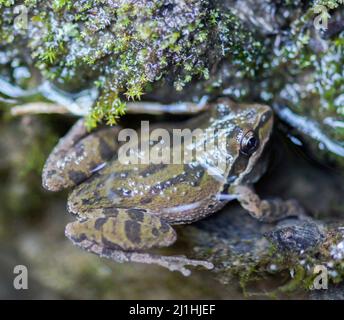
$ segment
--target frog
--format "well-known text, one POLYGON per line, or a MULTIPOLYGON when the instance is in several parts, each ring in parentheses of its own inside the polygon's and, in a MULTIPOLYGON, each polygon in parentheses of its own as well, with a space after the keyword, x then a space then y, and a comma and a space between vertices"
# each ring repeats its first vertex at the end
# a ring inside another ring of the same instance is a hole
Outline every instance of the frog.
MULTIPOLYGON (((225 139, 226 166, 221 174, 215 174, 208 168, 212 166, 212 154, 207 154, 204 160, 195 160, 189 163, 123 163, 118 155, 124 144, 119 142, 119 136, 124 128, 119 125, 101 127, 94 131, 88 132, 83 118, 79 119, 67 134, 61 139, 48 158, 43 170, 42 179, 44 188, 51 191, 60 191, 64 189, 72 189, 68 197, 67 210, 77 218, 66 226, 65 235, 74 245, 99 256, 119 262, 135 262, 161 265, 172 271, 178 271, 187 277, 191 272, 188 267, 202 267, 213 270, 214 265, 207 261, 189 259, 184 256, 168 256, 150 251, 171 246, 178 240, 174 226, 192 223, 210 216, 224 207, 229 201, 236 200, 253 217, 263 222, 272 222, 292 216, 302 216, 306 213, 295 199, 283 200, 279 198, 261 199, 254 189, 254 185, 267 170, 268 146, 273 128, 273 110, 268 105, 236 103, 228 98, 219 98, 214 101, 200 104, 166 105, 159 105, 154 103, 128 104, 128 112, 156 113, 158 109, 168 113, 185 113, 187 109, 194 117, 175 123, 155 124, 150 130, 162 126, 170 130, 180 128, 223 129, 218 131, 225 139)), ((159 144, 149 143, 150 149, 159 144)), ((189 147, 185 140, 181 147, 189 147)), ((161 147, 172 149, 177 145, 161 147)))

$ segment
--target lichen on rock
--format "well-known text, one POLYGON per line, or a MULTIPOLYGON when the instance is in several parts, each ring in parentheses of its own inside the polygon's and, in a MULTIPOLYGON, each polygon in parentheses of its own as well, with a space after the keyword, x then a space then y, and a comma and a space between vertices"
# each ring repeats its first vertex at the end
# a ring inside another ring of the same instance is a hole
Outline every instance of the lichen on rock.
POLYGON ((25 36, 30 56, 45 77, 54 81, 62 87, 75 90, 79 87, 96 84, 100 89, 100 96, 98 102, 88 118, 88 127, 94 127, 99 121, 104 120, 109 124, 114 124, 118 116, 125 112, 125 99, 140 99, 149 89, 150 84, 162 80, 172 82, 177 90, 182 90, 185 85, 195 78, 208 78, 210 70, 224 58, 230 59, 241 67, 243 72, 252 72, 260 46, 249 31, 244 28, 241 23, 230 10, 220 10, 217 1, 194 0, 190 1, 179 0, 171 1, 144 0, 98 1, 85 0, 81 1, 35 1, 2 1, 1 15, 2 19, 2 31, 0 48, 14 39, 22 39, 23 35, 9 26, 15 18, 12 10, 16 5, 25 4, 29 11, 28 29, 25 36))

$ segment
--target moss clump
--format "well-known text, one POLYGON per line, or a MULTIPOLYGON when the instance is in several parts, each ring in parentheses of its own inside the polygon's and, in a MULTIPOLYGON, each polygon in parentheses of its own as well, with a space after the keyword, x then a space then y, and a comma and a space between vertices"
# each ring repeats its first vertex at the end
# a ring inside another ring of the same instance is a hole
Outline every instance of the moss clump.
POLYGON ((337 28, 342 18, 344 7, 341 1, 316 1, 305 13, 290 26, 290 32, 281 36, 281 40, 274 50, 275 54, 268 65, 268 70, 265 78, 268 79, 263 85, 264 90, 260 90, 263 100, 273 106, 289 108, 296 115, 309 124, 309 129, 312 123, 326 139, 320 138, 314 138, 315 130, 311 129, 307 132, 307 128, 301 130, 299 126, 291 120, 286 120, 292 126, 299 129, 307 148, 318 157, 337 166, 343 166, 344 129, 343 131, 344 115, 343 93, 344 89, 344 75, 342 66, 344 62, 344 29, 337 28), (320 13, 314 9, 322 5, 326 7, 331 17, 328 21, 328 30, 319 31, 314 28, 314 20, 320 13), (326 141, 330 141, 332 148, 327 147, 326 141), (263 97, 263 92, 267 98, 263 97))
POLYGON ((344 4, 344 1, 342 0, 316 0, 314 4, 314 7, 321 5, 322 5, 328 8, 329 9, 337 9, 340 4, 344 4))
MULTIPOLYGON (((31 56, 44 76, 67 88, 77 89, 81 85, 91 85, 94 81, 100 89, 101 94, 98 102, 88 119, 89 126, 93 127, 100 121, 104 120, 111 124, 115 124, 117 116, 123 115, 125 107, 121 101, 128 99, 139 100, 146 91, 149 84, 162 79, 173 82, 176 89, 180 90, 194 78, 208 78, 210 69, 225 57, 241 63, 244 72, 252 72, 260 46, 254 39, 251 34, 244 29, 236 17, 228 11, 224 12, 219 10, 216 3, 203 0, 175 1, 147 0, 122 0, 114 3, 102 0, 90 0, 76 1, 60 0, 38 1, 2 1, 1 17, 6 26, 11 23, 11 10, 16 5, 23 3, 28 7, 30 16, 27 36, 27 43, 31 56)), ((19 35, 4 26, 2 33, 0 46, 19 35)))

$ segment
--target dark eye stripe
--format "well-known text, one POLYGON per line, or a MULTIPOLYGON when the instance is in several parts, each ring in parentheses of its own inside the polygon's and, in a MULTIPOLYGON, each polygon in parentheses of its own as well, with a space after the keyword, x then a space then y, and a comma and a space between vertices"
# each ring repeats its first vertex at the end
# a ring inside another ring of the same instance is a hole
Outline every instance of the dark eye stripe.
MULTIPOLYGON (((240 152, 239 155, 234 159, 230 172, 229 172, 227 177, 230 179, 224 187, 222 192, 224 193, 222 194, 228 194, 229 188, 233 180, 237 179, 240 174, 246 171, 248 165, 250 160, 250 157, 243 155, 240 152)), ((256 129, 255 132, 256 135, 259 136, 259 129, 263 126, 270 120, 273 115, 273 114, 272 110, 268 110, 268 111, 262 114, 259 120, 259 124, 256 129)), ((233 133, 235 130, 234 128, 233 133)))
POLYGON ((259 124, 257 128, 261 128, 263 126, 272 118, 273 114, 272 110, 269 110, 267 111, 261 115, 259 122, 259 124))
MULTIPOLYGON (((229 179, 233 180, 237 179, 240 174, 245 171, 248 165, 249 161, 249 157, 239 154, 236 158, 233 163, 230 172, 228 173, 227 180, 229 177, 229 179)), ((224 194, 228 194, 228 191, 230 186, 233 181, 227 181, 227 184, 225 184, 222 193, 224 194)))

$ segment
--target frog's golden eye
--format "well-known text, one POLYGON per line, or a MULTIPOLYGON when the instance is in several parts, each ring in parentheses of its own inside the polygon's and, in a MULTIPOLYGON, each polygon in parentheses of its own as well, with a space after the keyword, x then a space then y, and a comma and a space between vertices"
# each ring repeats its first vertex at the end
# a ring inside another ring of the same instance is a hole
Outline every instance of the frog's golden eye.
POLYGON ((244 155, 249 156, 256 151, 259 145, 259 139, 256 134, 252 131, 248 131, 243 137, 240 144, 240 150, 244 155))

